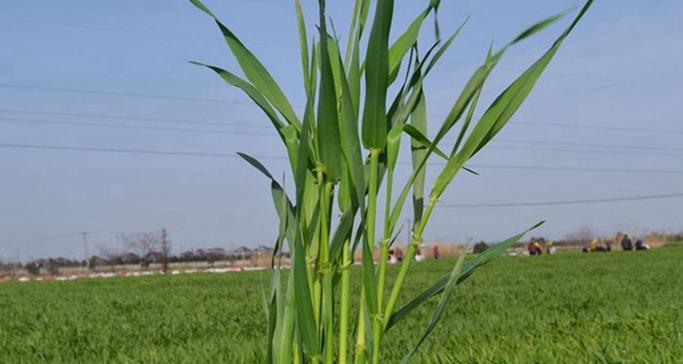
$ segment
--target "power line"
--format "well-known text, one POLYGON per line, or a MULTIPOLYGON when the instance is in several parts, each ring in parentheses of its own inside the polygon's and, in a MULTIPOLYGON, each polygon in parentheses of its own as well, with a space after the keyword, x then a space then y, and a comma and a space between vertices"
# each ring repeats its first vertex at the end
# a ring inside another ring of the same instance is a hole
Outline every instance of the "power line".
MULTIPOLYGON (((47 236, 25 240, 12 241, 12 240, 2 243, 2 245, 11 246, 20 245, 24 245, 28 246, 37 244, 41 244, 40 245, 56 241, 70 239, 74 244, 78 243, 80 237, 82 243, 83 232, 79 233, 74 232, 74 233, 65 234, 61 235, 47 236)), ((118 233, 116 232, 97 231, 99 232, 90 232, 84 233, 89 236, 94 235, 114 235, 118 233)))
MULTIPOLYGON (((0 144, 0 148, 21 149, 63 150, 68 151, 106 152, 129 154, 165 155, 189 156, 196 157, 210 157, 233 158, 241 158, 235 154, 215 153, 193 152, 170 151, 137 149, 113 148, 89 147, 66 146, 44 145, 14 144, 6 144, 0 144)), ((268 159, 285 159, 284 157, 272 156, 254 156, 255 158, 268 159)))
POLYGON ((612 150, 586 149, 579 149, 557 148, 537 146, 532 147, 491 145, 486 147, 489 149, 522 150, 537 151, 564 152, 593 154, 630 155, 637 155, 639 156, 643 155, 666 156, 681 157, 683 154, 679 153, 665 153, 653 151, 641 150, 624 151, 612 150))
POLYGON ((495 207, 504 207, 549 206, 567 205, 586 204, 591 204, 634 201, 653 200, 679 198, 683 197, 683 193, 670 193, 672 194, 648 195, 634 196, 611 198, 585 199, 571 200, 546 201, 528 202, 494 203, 472 204, 439 204, 440 207, 453 208, 472 208, 495 207))
MULTIPOLYGON (((244 105, 254 105, 249 101, 245 101, 226 99, 202 98, 179 96, 142 93, 122 92, 103 90, 76 88, 66 88, 16 84, 0 83, 0 87, 20 89, 25 89, 84 94, 96 94, 122 97, 143 98, 180 101, 218 103, 222 103, 244 105)), ((573 128, 600 130, 614 132, 614 131, 636 133, 677 134, 683 134, 683 130, 672 130, 648 128, 638 128, 615 125, 608 125, 582 124, 545 121, 541 122, 537 121, 517 120, 515 125, 550 127, 573 128)), ((443 119, 445 115, 430 115, 429 119, 443 119)), ((297 109, 302 109, 303 105, 292 105, 297 109)))
MULTIPOLYGON (((199 35, 164 32, 142 29, 123 28, 98 26, 83 24, 70 23, 39 20, 41 21, 26 19, 18 19, 13 17, 8 20, 20 23, 57 26, 71 28, 109 32, 113 32, 151 36, 175 39, 181 39, 198 41, 215 41, 211 37, 207 37, 199 35)), ((258 40, 260 41, 250 41, 249 45, 262 45, 270 47, 275 47, 292 48, 287 45, 280 42, 266 42, 258 40)), ((276 29, 271 27, 257 26, 249 24, 248 28, 257 29, 276 29)))
POLYGON ((176 101, 203 102, 208 103, 221 103, 247 105, 253 105, 253 103, 248 101, 231 100, 227 99, 201 98, 194 97, 178 96, 163 95, 143 93, 121 92, 113 91, 89 89, 53 87, 15 84, 0 83, 0 87, 19 89, 26 89, 47 91, 71 93, 86 94, 95 94, 112 96, 125 97, 141 98, 158 99, 176 101))
POLYGON ((632 145, 621 145, 605 144, 583 143, 549 140, 522 140, 518 139, 496 138, 496 142, 513 143, 534 144, 557 145, 561 145, 583 147, 591 147, 615 149, 632 150, 654 150, 670 152, 683 151, 683 148, 661 147, 653 146, 649 145, 645 146, 641 146, 641 148, 636 148, 632 145))
POLYGON ((564 172, 583 172, 606 173, 634 173, 657 174, 683 174, 683 170, 651 169, 639 169, 617 168, 600 168, 578 167, 565 167, 543 166, 510 165, 490 164, 480 164, 474 165, 474 164, 468 167, 479 169, 481 168, 500 169, 525 170, 535 171, 538 170, 564 172))
POLYGON ((552 122, 524 121, 518 121, 516 125, 532 126, 536 126, 570 128, 589 129, 611 131, 645 133, 668 134, 683 134, 683 130, 670 130, 646 128, 641 128, 627 127, 615 125, 603 126, 591 124, 583 124, 552 122))
MULTIPOLYGON (((91 147, 65 146, 49 145, 21 144, 1 143, 0 148, 15 149, 56 150, 90 152, 104 152, 130 154, 165 155, 200 157, 240 158, 237 154, 228 153, 186 152, 182 151, 160 150, 135 149, 117 148, 91 147)), ((472 164, 467 167, 478 169, 526 170, 537 171, 580 172, 607 173, 636 173, 659 174, 683 174, 683 170, 651 169, 590 168, 586 167, 566 167, 544 166, 516 165, 488 164, 472 164)), ((287 157, 281 156, 253 155, 256 159, 273 160, 287 160, 287 157)), ((412 163, 408 161, 401 161, 398 163, 407 164, 412 163)), ((445 163, 439 162, 430 164, 437 165, 442 165, 445 163)))
MULTIPOLYGON (((28 119, 0 118, 0 123, 17 123, 39 125, 55 125, 78 126, 101 128, 112 128, 138 130, 146 130, 168 132, 181 132, 205 134, 216 134, 239 135, 260 136, 273 137, 278 135, 272 132, 236 131, 212 129, 175 128, 101 123, 81 122, 73 121, 59 121, 28 119)), ((598 147, 601 149, 572 149, 552 147, 543 147, 535 146, 531 147, 519 146, 492 145, 488 148, 498 149, 521 150, 545 151, 598 154, 618 154, 668 156, 680 156, 679 151, 683 153, 683 149, 650 147, 636 148, 629 146, 603 146, 595 144, 570 143, 564 142, 557 142, 558 144, 582 147, 598 147), (602 148, 620 148, 621 151, 605 149, 602 148), (665 151, 665 153, 658 153, 657 150, 665 151)), ((553 145, 555 142, 541 141, 518 141, 502 139, 496 139, 500 142, 515 143, 548 144, 553 145)))
POLYGON ((67 121, 52 121, 29 119, 16 119, 0 118, 0 123, 16 123, 42 125, 56 125, 79 126, 102 128, 129 129, 136 130, 145 130, 169 132, 197 133, 204 134, 221 134, 240 135, 263 136, 274 136, 278 135, 274 133, 262 133, 250 131, 241 131, 219 130, 214 129, 210 130, 206 129, 177 128, 161 127, 129 125, 116 124, 98 123, 77 122, 67 121))
POLYGON ((13 241, 7 245, 27 245, 35 243, 42 242, 48 240, 58 240, 70 238, 74 238, 75 239, 81 235, 80 233, 73 232, 75 233, 64 234, 39 238, 31 239, 27 240, 13 241))
POLYGON ((61 116, 85 118, 94 118, 105 119, 124 120, 150 122, 167 123, 173 123, 195 125, 228 126, 258 128, 272 128, 272 126, 261 124, 252 124, 225 122, 213 122, 194 120, 165 118, 145 117, 125 115, 117 115, 90 113, 79 113, 65 112, 43 111, 19 110, 11 109, 0 109, 0 112, 14 114, 31 114, 38 115, 61 116))

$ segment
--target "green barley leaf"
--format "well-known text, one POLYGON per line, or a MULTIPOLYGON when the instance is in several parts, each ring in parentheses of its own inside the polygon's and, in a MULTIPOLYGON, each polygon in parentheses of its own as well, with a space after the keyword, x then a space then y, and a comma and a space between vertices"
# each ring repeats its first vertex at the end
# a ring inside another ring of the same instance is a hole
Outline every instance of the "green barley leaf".
POLYGON ((304 205, 299 202, 303 201, 304 190, 306 185, 306 178, 309 173, 309 161, 313 157, 309 143, 314 116, 313 115, 313 98, 309 97, 306 106, 298 150, 297 159, 297 168, 294 172, 294 179, 297 192, 296 199, 298 204, 296 209, 300 210, 304 205))
POLYGON ((190 63, 196 65, 208 68, 212 70, 222 78, 226 82, 231 85, 240 89, 251 98, 254 102, 268 117, 271 122, 278 131, 285 127, 284 123, 279 118, 272 106, 260 91, 247 81, 232 73, 219 67, 206 64, 194 61, 190 61, 190 63))
POLYGON ((320 159, 325 169, 324 171, 330 180, 334 181, 338 180, 341 175, 341 152, 338 117, 337 110, 337 98, 328 45, 329 39, 327 33, 325 14, 325 0, 319 0, 320 14, 320 78, 318 108, 318 112, 317 116, 318 122, 317 136, 320 144, 318 146, 320 153, 320 159))
POLYGON ((420 131, 413 125, 408 124, 403 125, 403 130, 406 134, 410 135, 414 142, 419 145, 424 149, 432 149, 434 153, 443 158, 448 160, 448 156, 442 151, 420 131))
MULTIPOLYGON (((546 53, 541 57, 518 78, 500 95, 496 99, 490 107, 480 119, 479 123, 483 123, 488 130, 484 138, 478 143, 473 155, 486 145, 506 124, 526 99, 542 74, 559 49, 563 42, 577 23, 583 16, 592 4, 591 0, 584 7, 572 23, 556 40, 546 53)), ((562 14, 555 17, 559 18, 562 14)))
MULTIPOLYGON (((479 98, 482 91, 484 87, 480 87, 473 99, 470 105, 469 110, 466 116, 455 144, 452 149, 450 156, 445 159, 453 158, 457 152, 470 125, 473 118, 474 112, 478 103, 479 98)), ((491 52, 489 51, 489 57, 491 52)))
POLYGON ((317 330, 314 317, 313 304, 312 304, 310 287, 307 272, 307 266, 305 256, 305 250, 302 241, 302 235, 297 233, 298 237, 295 243, 295 248, 292 253, 294 282, 296 317, 297 326, 302 337, 303 348, 306 353, 311 356, 315 356, 319 355, 318 343, 319 343, 317 330))
MULTIPOLYGON (((276 334, 278 318, 278 300, 281 293, 280 282, 280 270, 271 268, 269 280, 270 286, 270 293, 266 300, 267 326, 267 331, 268 343, 273 343, 276 334)), ((275 361, 274 357, 276 356, 275 352, 276 348, 272 345, 268 345, 267 349, 266 360, 269 363, 274 363, 275 361)))
POLYGON ((376 278, 375 277, 375 268, 373 262, 373 249, 365 238, 362 245, 362 256, 363 278, 363 286, 366 293, 365 295, 367 308, 367 313, 374 318, 378 311, 376 278))
MULTIPOLYGON (((274 178, 267 168, 256 159, 244 153, 238 152, 237 154, 271 180, 271 192, 276 211, 281 222, 285 224, 284 226, 287 239, 290 245, 290 250, 296 235, 296 224, 294 208, 284 189, 274 178)), ((278 246, 275 247, 275 253, 279 250, 278 246)))
POLYGON ((420 338, 410 351, 409 353, 405 355, 401 361, 401 364, 407 364, 422 344, 431 333, 443 316, 446 307, 453 293, 454 288, 456 285, 462 269, 464 260, 466 254, 462 252, 456 264, 450 274, 449 274, 447 283, 444 289, 444 293, 441 298, 441 299, 433 313, 431 318, 425 330, 420 338))
POLYGON ((295 127, 291 125, 288 125, 282 129, 281 128, 281 133, 284 140, 288 155, 290 160, 291 170, 296 172, 298 160, 299 136, 295 127))
MULTIPOLYGON (((541 221, 523 232, 505 240, 498 244, 492 246, 484 252, 478 255, 474 258, 464 263, 462 270, 459 274, 457 283, 460 283, 472 275, 476 269, 490 262, 502 254, 529 232, 541 226, 546 221, 541 221)), ((388 330, 410 314, 410 312, 417 308, 430 298, 442 292, 448 283, 451 275, 446 275, 405 305, 393 313, 388 320, 386 330, 388 330)))
POLYGON ((350 237, 353 229, 355 215, 355 211, 349 210, 343 213, 331 241, 331 246, 330 253, 332 261, 340 262, 343 245, 350 237))
POLYGON ((302 65, 302 72, 304 81, 304 85, 307 95, 311 95, 311 80, 310 82, 311 74, 310 76, 311 71, 309 68, 309 62, 308 43, 306 28, 303 11, 300 0, 295 0, 296 15, 299 35, 300 50, 300 54, 302 65))
POLYGON ((386 153, 386 173, 393 173, 396 165, 400 148, 401 136, 405 125, 395 125, 389 132, 387 136, 386 153))
POLYGON ((423 82, 431 70, 441 57, 451 45, 466 23, 467 18, 453 33, 444 44, 437 48, 438 42, 433 45, 426 53, 421 60, 416 62, 415 68, 407 86, 404 85, 392 104, 392 108, 389 114, 393 125, 404 123, 415 109, 419 100, 422 95, 422 86, 423 82), (405 103, 404 101, 406 96, 411 90, 412 92, 405 103), (429 63, 425 71, 423 70, 428 58, 429 63), (436 51, 434 55, 430 60, 430 56, 435 49, 436 51))
POLYGON ((400 65, 405 56, 408 52, 417 42, 421 27, 426 17, 428 16, 432 9, 431 3, 428 7, 415 18, 404 33, 399 36, 389 49, 389 73, 390 77, 389 80, 390 85, 397 77, 400 65))
POLYGON ((362 122, 362 140, 365 147, 371 149, 380 149, 385 147, 387 129, 386 116, 386 102, 389 72, 389 54, 388 43, 393 13, 394 0, 378 0, 367 49, 365 78, 366 82, 364 110, 362 122))
POLYGON ((294 274, 289 274, 287 280, 287 288, 282 315, 281 328, 278 332, 276 338, 276 344, 279 348, 275 350, 276 356, 276 363, 281 364, 288 364, 292 362, 293 341, 295 322, 295 286, 294 288, 295 279, 294 274))
MULTIPOLYGON (((441 173, 435 181, 434 186, 430 194, 430 199, 437 200, 442 194, 464 164, 468 160, 497 134, 518 109, 531 91, 540 76, 554 56, 564 40, 591 5, 593 0, 589 0, 585 6, 569 27, 559 36, 550 49, 499 96, 479 120, 468 137, 461 150, 449 160, 441 173)), ((487 65, 496 55, 487 58, 487 65)), ((547 21, 542 24, 547 27, 547 21)), ((537 27, 531 27, 537 31, 537 27)), ((554 16, 553 21, 558 18, 554 16)), ((482 83, 477 89, 481 88, 482 83)))
POLYGON ((364 176, 362 153, 357 124, 357 114, 353 104, 354 101, 346 75, 342 66, 340 53, 337 42, 330 41, 329 43, 331 65, 335 81, 337 88, 340 92, 338 96, 339 109, 339 126, 341 149, 349 175, 349 181, 351 184, 355 199, 355 204, 363 211, 364 207, 365 185, 365 174, 364 176))
POLYGON ((532 35, 539 32, 545 28, 566 15, 570 13, 574 9, 570 9, 563 12, 557 14, 549 18, 543 20, 533 25, 525 30, 516 37, 511 43, 513 44, 519 42, 532 35))
MULTIPOLYGON (((413 193, 412 197, 413 207, 413 222, 414 226, 418 225, 422 218, 424 207, 424 189, 426 174, 426 167, 420 167, 420 161, 426 157, 427 153, 426 148, 430 147, 422 143, 413 138, 411 141, 411 162, 413 170, 416 175, 413 187, 413 193)), ((419 99, 415 110, 411 115, 411 126, 423 135, 427 135, 427 119, 426 98, 423 91, 420 88, 421 95, 419 99)))
MULTIPOLYGON (((486 62, 475 71, 466 84, 443 123, 434 139, 434 143, 438 144, 458 120, 459 120, 467 106, 475 95, 479 90, 494 68, 508 49, 513 45, 535 34, 545 28, 559 19, 565 13, 556 15, 534 24, 530 27, 526 29, 500 50, 488 57, 486 62)), ((433 64, 426 69, 430 70, 433 64)))
POLYGON ((271 180, 274 180, 274 178, 267 168, 256 159, 245 153, 239 152, 237 154, 262 173, 271 180))
POLYGON ((346 50, 346 54, 344 63, 344 68, 348 74, 348 85, 353 107, 353 115, 359 115, 360 101, 361 79, 362 73, 360 63, 360 40, 368 14, 370 0, 356 0, 354 7, 354 16, 353 16, 346 50))
POLYGON ((201 10, 214 19, 222 33, 228 45, 239 64, 246 77, 250 80, 254 87, 260 91, 268 100, 284 117, 289 123, 300 129, 300 123, 298 118, 291 105, 279 86, 268 71, 252 52, 248 49, 234 33, 228 28, 199 0, 188 0, 194 5, 201 10))
POLYGON ((456 38, 467 23, 469 21, 469 17, 466 17, 465 19, 448 38, 441 46, 434 55, 434 56, 430 61, 425 71, 427 75, 438 62, 443 55, 450 47, 456 38))

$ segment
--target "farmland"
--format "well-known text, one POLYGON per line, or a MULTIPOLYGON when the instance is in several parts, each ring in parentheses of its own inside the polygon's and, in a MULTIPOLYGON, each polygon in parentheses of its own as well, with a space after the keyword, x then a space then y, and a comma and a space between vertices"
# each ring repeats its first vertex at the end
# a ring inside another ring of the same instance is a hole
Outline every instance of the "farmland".
MULTIPOLYGON (((455 363, 518 362, 676 363, 683 359, 683 318, 680 311, 683 298, 683 246, 676 245, 645 252, 597 254, 565 253, 555 256, 501 258, 485 267, 458 288, 444 319, 415 358, 415 362, 455 363)), ((263 362, 265 353, 265 318, 260 298, 267 276, 262 271, 217 275, 204 274, 55 282, 9 283, 0 286, 0 362, 15 363, 53 362, 85 363, 104 362, 189 363, 208 362, 244 363, 263 362)), ((432 301, 389 332, 382 356, 385 362, 397 362, 424 329, 436 302, 432 301)), ((453 260, 416 263, 402 298, 403 302, 452 268, 453 260)), ((389 266, 389 282, 396 276, 397 266, 389 266)), ((360 278, 360 268, 352 272, 355 284, 360 278)))

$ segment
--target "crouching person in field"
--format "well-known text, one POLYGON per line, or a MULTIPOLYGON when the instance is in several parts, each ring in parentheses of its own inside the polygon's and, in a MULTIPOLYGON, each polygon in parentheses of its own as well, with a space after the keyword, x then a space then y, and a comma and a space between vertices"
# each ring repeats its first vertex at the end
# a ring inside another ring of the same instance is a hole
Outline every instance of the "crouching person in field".
POLYGON ((649 245, 645 244, 641 239, 638 239, 635 245, 635 249, 638 251, 643 250, 648 250, 650 249, 649 245))

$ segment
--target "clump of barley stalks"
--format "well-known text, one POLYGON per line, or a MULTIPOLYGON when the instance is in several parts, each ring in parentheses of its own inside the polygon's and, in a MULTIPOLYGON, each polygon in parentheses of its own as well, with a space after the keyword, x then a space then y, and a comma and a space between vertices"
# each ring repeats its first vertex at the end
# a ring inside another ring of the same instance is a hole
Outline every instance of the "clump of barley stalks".
POLYGON ((273 200, 280 222, 271 268, 270 287, 265 303, 268 320, 267 359, 273 363, 367 363, 379 363, 383 338, 390 329, 431 297, 441 294, 440 300, 424 332, 402 361, 407 363, 439 321, 456 285, 471 275, 475 269, 499 255, 535 226, 499 244, 465 263, 462 255, 450 274, 401 307, 397 307, 397 300, 407 279, 412 261, 431 215, 440 197, 461 170, 470 171, 465 166, 507 123, 525 100, 565 39, 590 7, 592 0, 588 1, 568 27, 547 50, 489 105, 478 120, 473 119, 485 81, 509 48, 558 20, 563 14, 551 17, 529 27, 498 50, 489 49, 483 62, 471 75, 431 140, 427 132, 427 99, 422 84, 464 27, 463 22, 449 38, 441 39, 436 22, 436 39, 425 47, 418 45, 423 24, 429 16, 437 17, 440 0, 431 0, 406 29, 390 42, 394 0, 377 0, 370 24, 371 0, 356 0, 345 49, 329 31, 324 0, 319 0, 319 21, 313 43, 309 41, 300 0, 295 0, 304 88, 307 99, 305 109, 298 115, 266 68, 237 36, 199 0, 189 0, 198 8, 214 19, 238 63, 243 77, 216 66, 193 62, 211 69, 227 83, 242 90, 261 109, 277 131, 288 155, 296 195, 289 198, 282 184, 259 161, 245 154, 239 155, 270 179, 273 200), (393 286, 386 284, 386 266, 388 251, 397 234, 397 223, 410 194, 413 207, 412 238, 393 286), (401 140, 410 138, 412 153, 412 171, 406 181, 394 181, 401 140), (349 268, 358 249, 362 257, 362 290, 359 297, 351 297, 349 268), (446 162, 425 197, 425 169, 429 158, 441 158, 446 162), (286 248, 291 253, 292 271, 284 277, 277 257, 286 248), (438 145, 445 140, 456 141, 450 151, 442 151, 438 145), (385 207, 377 206, 377 196, 381 187, 385 192, 385 207), (377 244, 381 252, 378 264, 373 263, 372 252, 377 244), (350 317, 351 304, 359 306, 358 317, 350 317), (354 333, 355 345, 349 345, 349 339, 354 333), (395 191, 394 182, 402 182, 395 191))

